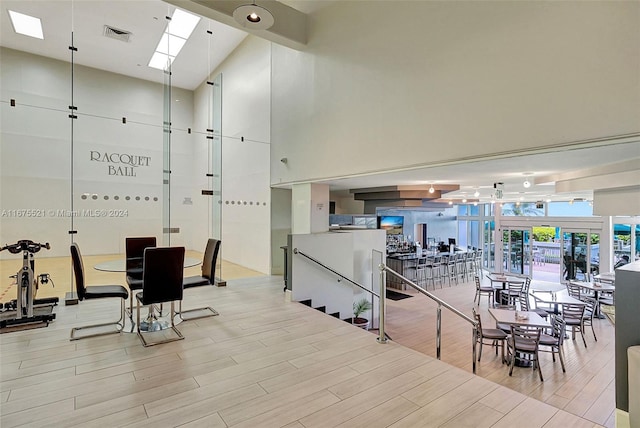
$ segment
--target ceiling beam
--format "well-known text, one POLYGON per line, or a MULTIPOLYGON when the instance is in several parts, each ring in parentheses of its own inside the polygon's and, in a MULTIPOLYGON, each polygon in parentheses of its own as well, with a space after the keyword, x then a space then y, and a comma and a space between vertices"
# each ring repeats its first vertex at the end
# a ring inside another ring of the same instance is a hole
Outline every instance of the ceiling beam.
MULTIPOLYGON (((393 186, 374 187, 368 188, 350 189, 349 192, 352 193, 368 193, 377 192, 400 191, 422 191, 427 190, 427 192, 432 185, 395 185, 393 186)), ((433 184, 433 188, 440 191, 445 192, 456 191, 460 189, 460 186, 456 184, 433 184)))
POLYGON ((413 200, 434 199, 438 199, 442 196, 440 191, 435 191, 431 193, 427 190, 395 191, 378 192, 356 193, 354 195, 354 200, 398 200, 409 199, 413 200))
POLYGON ((217 21, 265 39, 301 51, 307 44, 307 15, 282 3, 272 0, 260 0, 258 5, 270 11, 275 21, 273 26, 266 30, 254 30, 243 27, 233 18, 233 12, 237 7, 252 3, 248 0, 165 0, 166 2, 178 7, 217 21))

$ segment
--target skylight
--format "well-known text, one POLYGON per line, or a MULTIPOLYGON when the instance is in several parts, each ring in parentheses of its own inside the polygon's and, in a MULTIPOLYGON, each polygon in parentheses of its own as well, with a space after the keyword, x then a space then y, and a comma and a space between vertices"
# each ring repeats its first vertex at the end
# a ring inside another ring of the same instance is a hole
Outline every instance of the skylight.
POLYGON ((165 71, 173 61, 185 44, 199 22, 201 18, 197 16, 181 10, 176 9, 166 27, 164 32, 148 65, 150 67, 165 71))
POLYGON ((44 39, 42 26, 41 21, 39 18, 34 17, 24 14, 10 10, 8 10, 13 27, 16 33, 22 34, 28 36, 40 39, 44 39))

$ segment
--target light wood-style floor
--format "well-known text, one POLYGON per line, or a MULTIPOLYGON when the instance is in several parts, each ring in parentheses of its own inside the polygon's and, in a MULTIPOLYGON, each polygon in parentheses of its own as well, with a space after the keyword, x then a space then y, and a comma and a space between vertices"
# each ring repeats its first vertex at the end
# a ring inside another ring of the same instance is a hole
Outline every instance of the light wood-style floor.
MULTIPOLYGON (((49 273, 54 283, 50 283, 41 285, 36 296, 40 298, 49 297, 58 297, 64 300, 65 293, 71 291, 72 273, 71 258, 70 257, 36 257, 35 264, 35 274, 49 273)), ((126 258, 124 254, 83 256, 83 261, 87 283, 92 284, 115 284, 126 285, 124 273, 119 272, 110 272, 94 270, 93 266, 104 262, 126 258)), ((5 302, 16 298, 15 282, 8 277, 15 275, 22 265, 22 256, 19 254, 12 258, 0 260, 0 301, 5 302)), ((263 276, 264 274, 227 261, 222 259, 220 272, 216 272, 216 276, 226 280, 233 279, 263 276)), ((185 276, 199 275, 201 271, 201 265, 185 268, 185 276)), ((187 251, 184 256, 202 260, 203 254, 196 251, 187 251)))
MULTIPOLYGON (((491 346, 484 346, 482 358, 477 367, 477 374, 486 379, 598 424, 610 427, 615 426, 615 370, 614 327, 608 319, 594 319, 594 329, 599 340, 595 341, 591 329, 587 326, 585 335, 587 344, 586 349, 579 334, 575 341, 568 338, 564 345, 566 373, 562 372, 559 361, 553 362, 550 353, 541 353, 541 366, 544 378, 543 383, 532 369, 514 367, 513 377, 509 377, 507 365, 502 365, 491 346)), ((396 342, 431 356, 436 356, 436 304, 426 297, 407 290, 402 292, 416 297, 397 301, 387 301, 387 316, 386 331, 396 342)), ((471 325, 443 308, 441 360, 471 372, 471 325)), ((433 293, 471 317, 476 286, 469 282, 441 289, 437 287, 433 293)), ((488 312, 487 296, 483 296, 478 307, 485 328, 494 328, 495 322, 488 312)), ((428 291, 433 291, 431 284, 428 291)), ((483 281, 489 284, 485 277, 483 281)))
MULTIPOLYGON (((118 313, 118 301, 85 301, 76 306, 57 307, 58 319, 47 328, 0 335, 0 425, 4 428, 18 426, 59 427, 179 426, 186 427, 327 427, 418 427, 490 427, 593 427, 594 423, 446 363, 395 342, 378 345, 373 334, 285 298, 281 277, 259 277, 229 281, 227 287, 203 287, 185 292, 184 308, 210 304, 220 312, 220 316, 183 322, 178 326, 186 339, 145 349, 135 334, 126 333, 68 342, 69 328, 110 318, 118 313)), ((454 340, 445 337, 445 356, 453 353, 454 340)), ((427 321, 415 331, 416 338, 432 328, 427 321)), ((493 356, 488 351, 481 370, 488 371, 493 356)), ((406 300, 423 307, 416 297, 406 300)), ((545 373, 552 379, 551 369, 545 366, 545 373)), ((529 373, 519 372, 518 377, 526 377, 529 373)), ((568 372, 574 375, 575 363, 568 372)))

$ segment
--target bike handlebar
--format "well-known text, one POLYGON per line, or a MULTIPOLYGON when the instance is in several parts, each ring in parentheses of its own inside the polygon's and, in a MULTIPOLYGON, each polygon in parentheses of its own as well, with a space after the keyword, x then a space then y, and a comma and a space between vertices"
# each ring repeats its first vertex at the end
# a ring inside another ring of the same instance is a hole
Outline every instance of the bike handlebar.
POLYGON ((8 244, 1 248, 0 247, 0 251, 7 250, 13 254, 17 254, 23 251, 27 251, 33 254, 37 252, 42 248, 49 250, 50 246, 48 242, 43 244, 41 243, 36 243, 30 240, 20 240, 15 244, 8 244))

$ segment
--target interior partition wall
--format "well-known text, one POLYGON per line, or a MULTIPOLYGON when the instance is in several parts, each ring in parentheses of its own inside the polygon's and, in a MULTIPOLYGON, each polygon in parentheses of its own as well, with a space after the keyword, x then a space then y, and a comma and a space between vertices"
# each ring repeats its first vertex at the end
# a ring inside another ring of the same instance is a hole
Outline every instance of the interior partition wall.
MULTIPOLYGON (((66 53, 66 60, 48 58, 2 47, 0 108, 2 120, 0 162, 0 207, 2 211, 0 242, 9 243, 22 239, 51 243, 51 250, 41 256, 69 257, 69 243, 78 242, 84 256, 101 255, 101 260, 122 259, 125 249, 125 238, 131 236, 156 236, 159 245, 185 246, 187 250, 203 252, 208 237, 221 238, 222 151, 220 137, 222 133, 222 76, 217 76, 208 87, 206 117, 206 127, 194 129, 194 93, 192 89, 176 87, 170 64, 163 70, 156 70, 158 79, 145 80, 127 76, 117 68, 122 61, 122 41, 114 40, 114 49, 99 52, 111 65, 108 71, 80 65, 92 50, 89 34, 93 30, 74 18, 75 7, 92 7, 85 2, 60 1, 42 7, 54 7, 65 12, 69 19, 61 23, 68 31, 68 39, 61 42, 59 50, 66 53)), ((201 22, 187 43, 207 46, 207 22, 201 22)), ((171 16, 174 8, 157 1, 157 15, 163 18, 171 16)), ((211 72, 209 55, 203 51, 201 63, 191 65, 211 72)), ((161 19, 154 34, 161 35, 166 22, 161 19)), ((55 278, 57 284, 71 285, 67 278, 55 278)))

